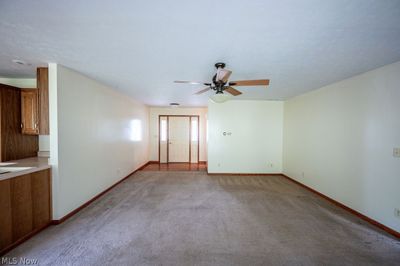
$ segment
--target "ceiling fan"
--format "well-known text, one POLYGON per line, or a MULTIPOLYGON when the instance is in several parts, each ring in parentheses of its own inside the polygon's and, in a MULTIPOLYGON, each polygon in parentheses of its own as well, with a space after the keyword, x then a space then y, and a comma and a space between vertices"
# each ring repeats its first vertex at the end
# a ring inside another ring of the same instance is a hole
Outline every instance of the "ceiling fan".
POLYGON ((201 84, 208 86, 201 90, 194 94, 198 95, 206 92, 213 89, 216 93, 210 97, 213 101, 218 103, 227 101, 231 97, 223 92, 226 92, 234 96, 237 96, 243 93, 231 86, 265 86, 269 85, 269 79, 252 80, 230 81, 228 82, 229 78, 233 71, 225 69, 225 63, 220 62, 215 64, 216 69, 217 69, 216 73, 213 77, 211 83, 204 82, 188 81, 173 81, 176 83, 201 84))

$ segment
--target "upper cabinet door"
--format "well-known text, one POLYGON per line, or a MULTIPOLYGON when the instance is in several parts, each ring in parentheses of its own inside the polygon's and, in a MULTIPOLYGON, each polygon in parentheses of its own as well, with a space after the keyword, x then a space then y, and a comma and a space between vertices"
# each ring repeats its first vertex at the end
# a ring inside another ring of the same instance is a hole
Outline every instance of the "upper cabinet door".
POLYGON ((42 67, 38 68, 37 69, 37 83, 39 102, 39 129, 40 135, 49 135, 49 99, 48 76, 48 68, 42 67))
POLYGON ((26 90, 21 90, 21 111, 22 133, 24 134, 39 135, 38 114, 38 91, 35 89, 30 89, 26 90))

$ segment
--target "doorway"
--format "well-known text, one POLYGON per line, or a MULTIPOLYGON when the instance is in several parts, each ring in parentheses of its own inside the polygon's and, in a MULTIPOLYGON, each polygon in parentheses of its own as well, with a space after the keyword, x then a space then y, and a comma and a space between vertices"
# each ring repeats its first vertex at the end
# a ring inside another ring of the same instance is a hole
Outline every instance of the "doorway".
POLYGON ((200 120, 198 115, 159 115, 159 163, 199 163, 199 130, 200 120))

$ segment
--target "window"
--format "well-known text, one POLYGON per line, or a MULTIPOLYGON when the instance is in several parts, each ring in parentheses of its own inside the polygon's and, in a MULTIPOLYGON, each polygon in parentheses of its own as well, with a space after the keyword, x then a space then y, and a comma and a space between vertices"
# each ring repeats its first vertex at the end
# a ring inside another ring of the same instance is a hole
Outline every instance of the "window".
POLYGON ((198 120, 192 120, 191 123, 191 141, 198 141, 198 120))
POLYGON ((163 141, 167 141, 167 121, 165 120, 161 120, 160 131, 160 140, 163 141))
POLYGON ((208 138, 209 134, 208 127, 209 127, 208 118, 206 121, 206 141, 208 144, 208 138))
POLYGON ((137 119, 135 119, 131 121, 130 126, 130 139, 133 141, 141 141, 142 139, 142 130, 141 121, 137 119))

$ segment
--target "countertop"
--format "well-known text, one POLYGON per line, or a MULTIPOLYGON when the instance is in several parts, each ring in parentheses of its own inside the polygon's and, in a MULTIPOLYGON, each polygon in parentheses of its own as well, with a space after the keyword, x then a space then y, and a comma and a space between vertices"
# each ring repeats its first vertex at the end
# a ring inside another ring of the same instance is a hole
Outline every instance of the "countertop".
POLYGON ((32 168, 15 172, 10 172, 2 174, 0 174, 0 181, 18 176, 27 174, 47 169, 50 169, 51 167, 48 162, 48 158, 46 157, 33 157, 29 158, 4 162, 0 162, 0 168, 3 167, 34 167, 32 168))

